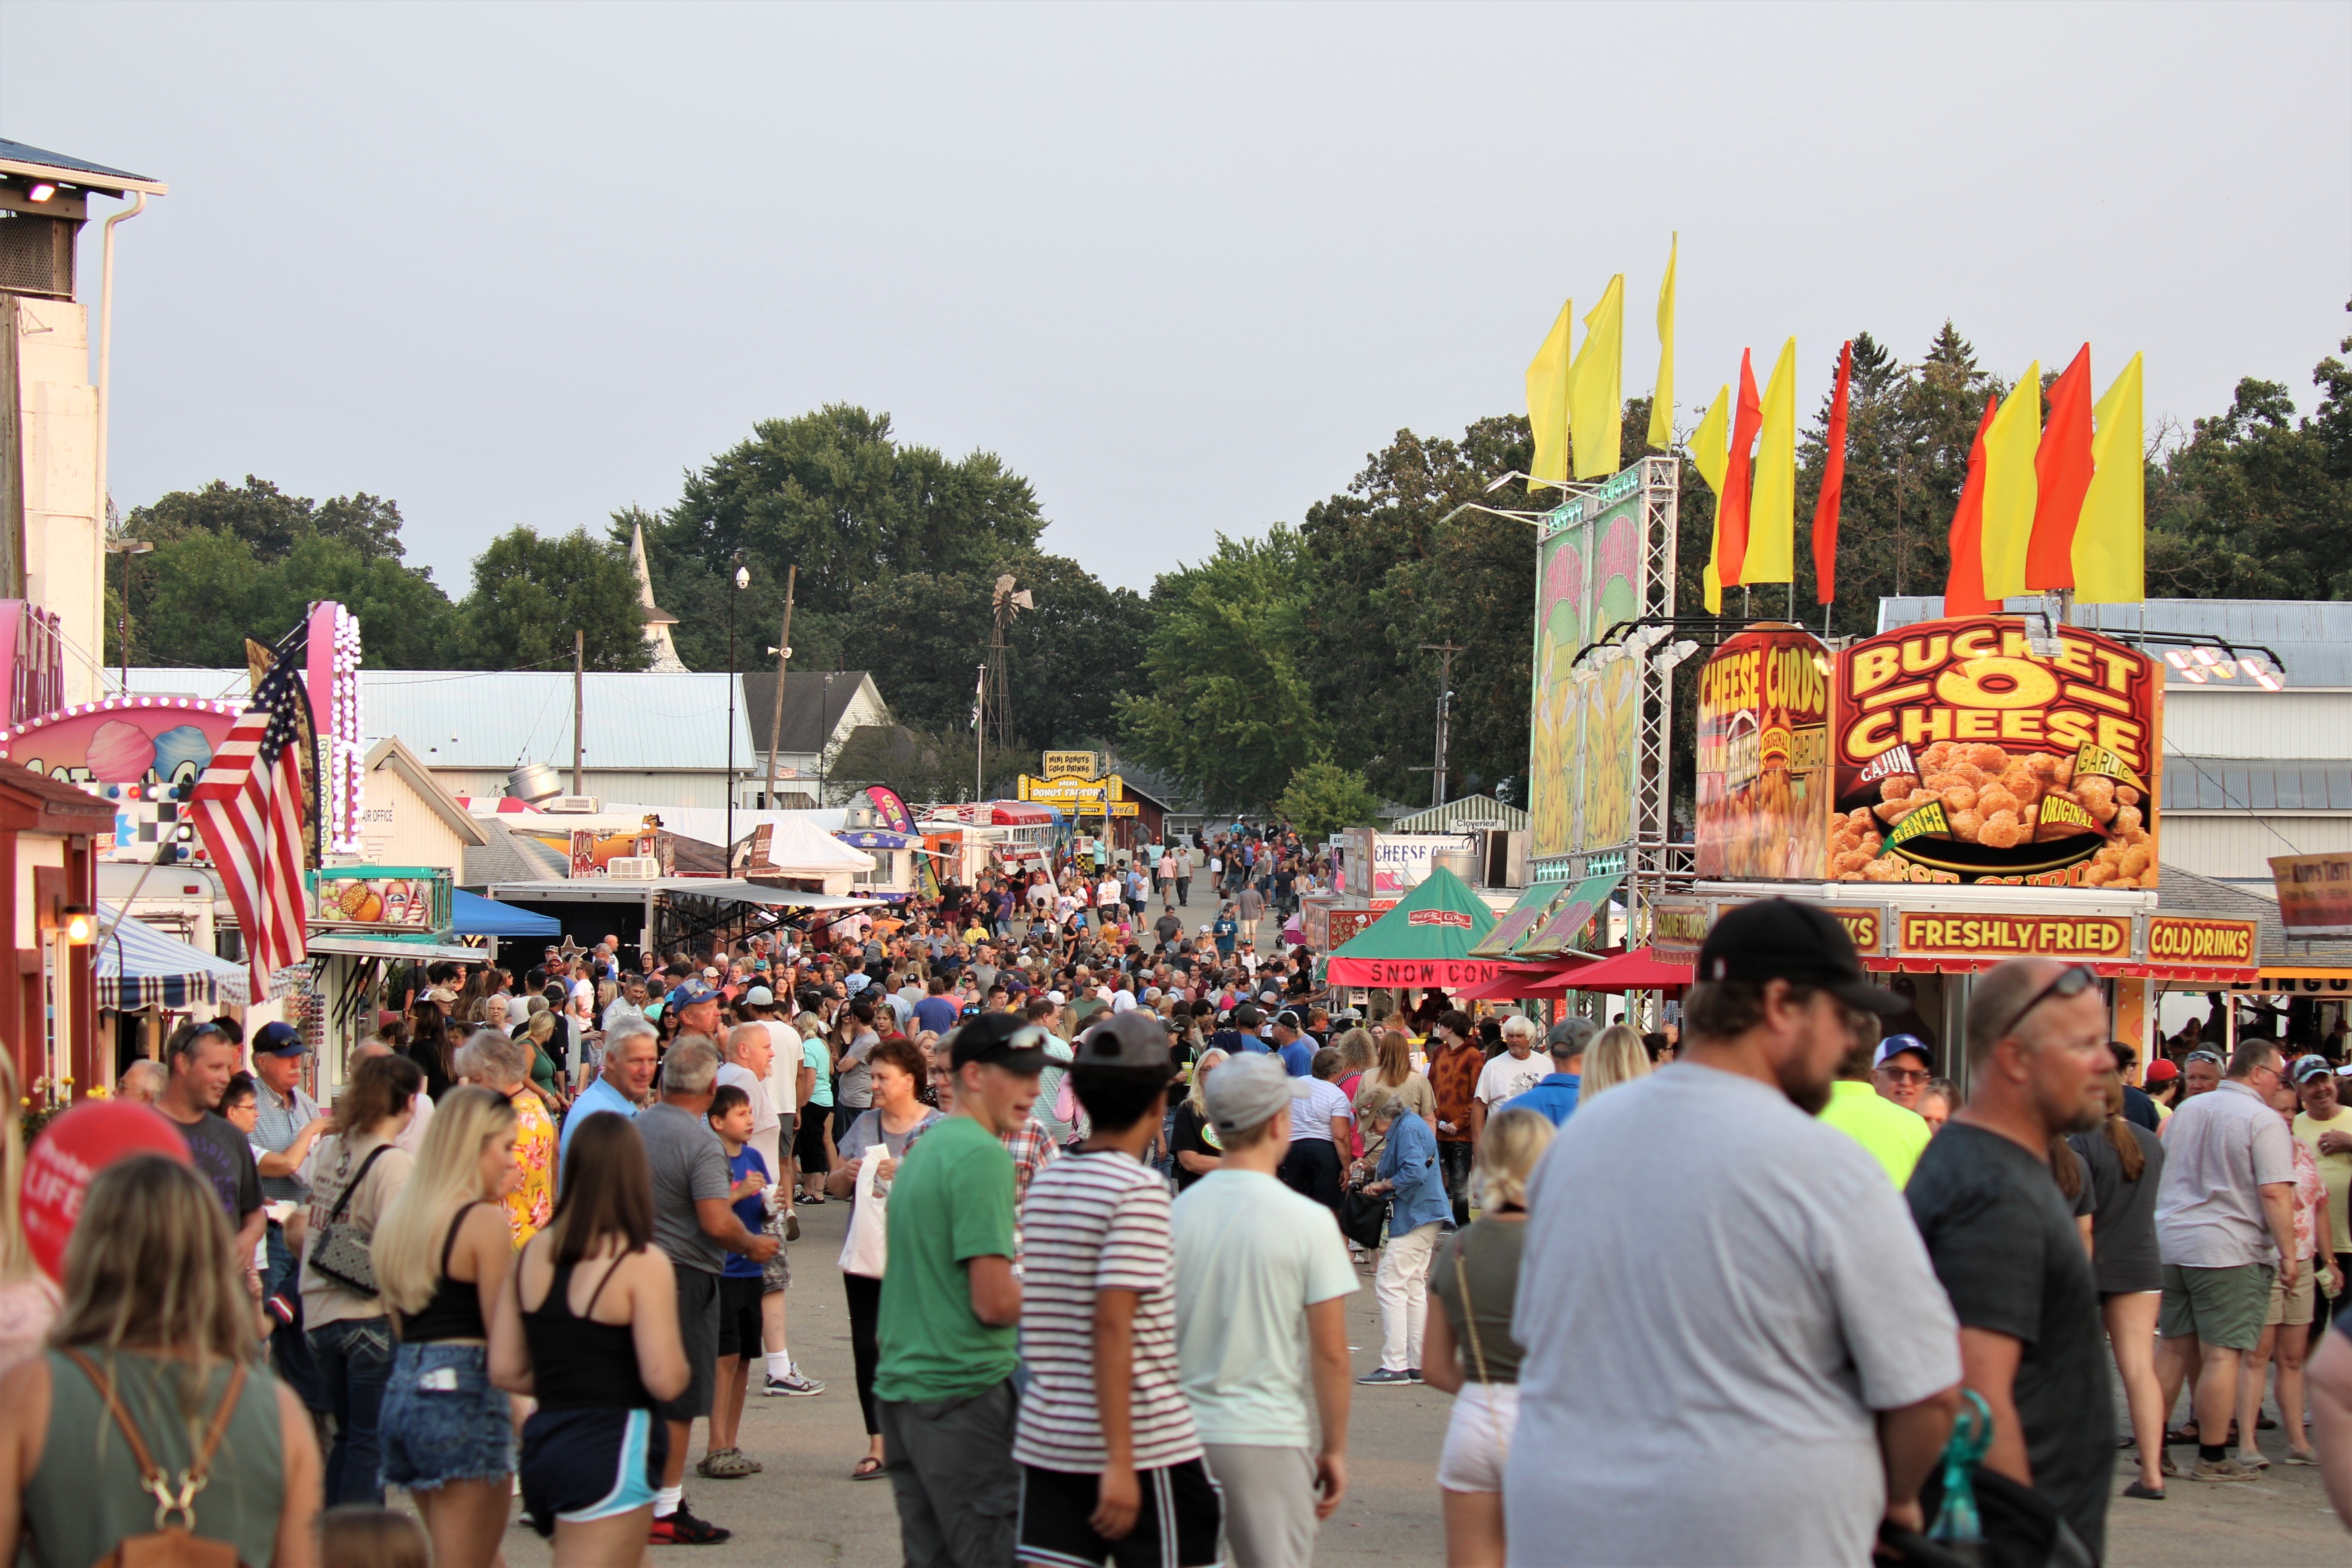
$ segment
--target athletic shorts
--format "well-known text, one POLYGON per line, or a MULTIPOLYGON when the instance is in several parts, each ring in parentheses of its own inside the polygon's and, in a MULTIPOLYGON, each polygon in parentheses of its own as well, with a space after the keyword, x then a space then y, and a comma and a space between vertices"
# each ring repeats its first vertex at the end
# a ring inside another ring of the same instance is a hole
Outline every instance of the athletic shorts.
POLYGON ((2205 1345, 2247 1352, 2257 1347, 2270 1296, 2273 1269, 2267 1263, 2216 1268, 2187 1267, 2167 1263, 2162 1268, 2163 1287, 2158 1333, 2167 1339, 2194 1336, 2205 1345))
POLYGON ((1133 1527, 1124 1538, 1113 1542, 1097 1533, 1089 1521, 1098 1501, 1098 1476, 1023 1466, 1017 1556, 1021 1563, 1097 1568, 1108 1562, 1119 1568, 1213 1568, 1223 1561, 1223 1510, 1221 1490, 1197 1457, 1172 1467, 1138 1471, 1141 1503, 1133 1527))
POLYGON ((687 1422, 711 1414, 719 1333, 719 1275, 700 1268, 674 1263, 681 1345, 689 1369, 689 1384, 677 1397, 656 1405, 656 1413, 664 1421, 687 1422))
POLYGON ((763 1279, 757 1277, 733 1277, 721 1275, 719 1281, 719 1323, 717 1343, 718 1358, 759 1355, 761 1343, 761 1298, 764 1290, 763 1279))
POLYGON ((581 1523, 615 1517, 653 1504, 667 1451, 667 1427, 646 1409, 540 1409, 528 1417, 523 1431, 520 1477, 524 1511, 532 1527, 543 1536, 552 1535, 557 1521, 581 1523))
POLYGON ((827 1172, 826 1132, 829 1107, 811 1106, 800 1116, 792 1142, 793 1156, 798 1161, 803 1174, 822 1176, 827 1172))

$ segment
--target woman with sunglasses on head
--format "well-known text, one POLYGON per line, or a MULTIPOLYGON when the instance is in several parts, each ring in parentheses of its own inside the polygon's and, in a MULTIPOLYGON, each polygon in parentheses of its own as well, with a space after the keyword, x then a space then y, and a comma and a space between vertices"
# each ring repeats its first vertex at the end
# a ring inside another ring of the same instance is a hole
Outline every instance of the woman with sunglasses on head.
MULTIPOLYGON (((871 1105, 848 1122, 837 1142, 837 1162, 825 1182, 829 1195, 856 1204, 859 1170, 871 1150, 876 1152, 874 1192, 883 1195, 907 1150, 922 1132, 941 1120, 941 1113, 923 1104, 918 1095, 928 1085, 931 1064, 912 1041, 895 1036, 876 1045, 869 1053, 871 1105)), ((882 1474, 883 1448, 874 1388, 878 1352, 876 1337, 882 1278, 846 1268, 846 1248, 843 1273, 849 1316, 856 1387, 870 1448, 853 1468, 853 1479, 877 1479, 882 1474)), ((853 1207, 849 1223, 855 1228, 858 1217, 853 1207)))

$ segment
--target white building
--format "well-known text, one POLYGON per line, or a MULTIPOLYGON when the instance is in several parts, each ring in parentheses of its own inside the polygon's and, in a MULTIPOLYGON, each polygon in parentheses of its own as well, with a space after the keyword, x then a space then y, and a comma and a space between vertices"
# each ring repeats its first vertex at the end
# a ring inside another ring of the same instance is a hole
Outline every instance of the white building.
POLYGON ((63 640, 63 700, 79 703, 101 694, 106 442, 105 355, 98 385, 90 377, 90 300, 106 292, 105 259, 97 269, 80 265, 77 246, 92 195, 131 199, 126 217, 168 189, 160 181, 0 139, 0 599, 25 600, 58 616, 63 640))
MULTIPOLYGON (((888 725, 890 714, 868 670, 790 672, 784 679, 782 721, 775 745, 776 808, 801 809, 822 806, 822 785, 832 760, 858 727, 888 725)), ((754 779, 738 804, 765 805, 771 804, 760 798, 766 789, 770 730, 775 716, 777 677, 773 672, 746 672, 741 680, 751 707, 752 732, 761 744, 754 779)))

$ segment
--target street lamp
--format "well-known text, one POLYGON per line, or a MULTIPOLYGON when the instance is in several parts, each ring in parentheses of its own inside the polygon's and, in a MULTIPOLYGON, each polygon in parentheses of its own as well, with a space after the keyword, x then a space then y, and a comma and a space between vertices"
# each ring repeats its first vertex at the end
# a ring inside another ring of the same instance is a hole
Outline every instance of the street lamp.
POLYGON ((726 825, 726 869, 730 876, 734 870, 734 813, 736 802, 735 752, 735 697, 737 681, 736 613, 740 592, 747 587, 751 577, 740 549, 732 553, 734 592, 729 595, 729 634, 728 742, 726 825))
POLYGON ((151 542, 124 536, 107 542, 106 550, 123 556, 122 611, 117 622, 121 656, 122 693, 127 699, 130 643, 131 563, 133 556, 152 552, 154 547, 151 542))

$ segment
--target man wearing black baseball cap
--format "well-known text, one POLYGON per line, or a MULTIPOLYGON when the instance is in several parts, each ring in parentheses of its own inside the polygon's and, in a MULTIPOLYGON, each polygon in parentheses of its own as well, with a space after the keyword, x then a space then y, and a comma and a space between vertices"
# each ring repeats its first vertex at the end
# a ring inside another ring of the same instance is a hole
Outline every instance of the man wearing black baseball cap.
POLYGON ((1021 1474, 1011 1455, 1017 1405, 1012 1385, 1023 1292, 1012 1268, 1014 1247, 1014 1170, 1001 1137, 1025 1123, 1045 1063, 1045 1031, 1018 1015, 985 1012, 961 1024, 947 1037, 955 1085, 954 1110, 910 1144, 891 1184, 887 1235, 891 1257, 877 1310, 875 1396, 908 1562, 1011 1563, 1014 1555, 1015 1517, 996 1502, 1016 1496, 1021 1474))
POLYGON ((1731 1562, 1865 1563, 1882 1521, 1920 1531, 1919 1489, 1949 1434, 1961 1375, 1956 1321, 1899 1193, 1860 1144, 1813 1118, 1856 1035, 1852 1013, 1896 1014, 1905 1004, 1868 983, 1842 924, 1816 906, 1772 899, 1726 914, 1703 943, 1685 1006, 1683 1051, 1671 1065, 1580 1107, 1547 1153, 1530 1184, 1514 1336, 1524 1347, 1518 1423, 1509 1458, 1509 1532, 1515 1541, 1541 1540, 1560 1564, 1731 1562), (1706 1456, 1706 1507, 1689 1507, 1689 1468, 1659 1458, 1706 1456), (1581 1453, 1576 1486, 1558 1485, 1556 1453, 1581 1453), (1658 1333, 1654 1312, 1670 1301, 1675 1331, 1658 1333))

